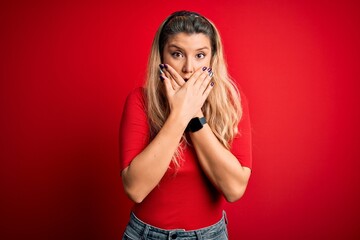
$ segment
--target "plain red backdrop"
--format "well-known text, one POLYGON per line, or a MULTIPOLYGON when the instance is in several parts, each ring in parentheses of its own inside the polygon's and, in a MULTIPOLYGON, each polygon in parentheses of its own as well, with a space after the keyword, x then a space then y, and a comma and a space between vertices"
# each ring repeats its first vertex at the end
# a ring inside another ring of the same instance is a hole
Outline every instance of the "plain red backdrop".
POLYGON ((249 98, 253 130, 253 172, 247 192, 241 200, 227 206, 231 239, 360 239, 360 234, 360 173, 360 126, 359 97, 360 63, 359 4, 355 1, 225 1, 157 1, 64 1, 2 2, 0 8, 1 43, 0 98, 1 115, 0 130, 1 147, 0 156, 0 239, 119 239, 127 221, 131 203, 124 195, 119 175, 118 150, 118 129, 125 97, 129 91, 143 82, 148 54, 155 31, 163 19, 173 11, 186 9, 200 12, 215 22, 222 35, 230 72, 249 98))

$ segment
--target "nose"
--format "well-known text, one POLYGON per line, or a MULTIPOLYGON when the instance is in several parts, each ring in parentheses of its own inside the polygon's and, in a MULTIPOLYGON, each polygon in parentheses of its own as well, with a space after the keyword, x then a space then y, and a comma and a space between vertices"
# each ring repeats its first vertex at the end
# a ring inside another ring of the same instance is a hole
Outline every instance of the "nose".
POLYGON ((194 67, 195 67, 193 62, 189 59, 186 59, 183 66, 182 71, 183 73, 192 74, 194 71, 194 67))

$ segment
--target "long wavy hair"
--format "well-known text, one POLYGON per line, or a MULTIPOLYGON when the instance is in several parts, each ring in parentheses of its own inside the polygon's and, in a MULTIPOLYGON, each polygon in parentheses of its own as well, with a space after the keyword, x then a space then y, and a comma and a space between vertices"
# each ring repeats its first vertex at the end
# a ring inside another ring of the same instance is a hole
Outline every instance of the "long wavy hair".
MULTIPOLYGON (((170 113, 170 108, 166 96, 164 84, 160 81, 159 64, 162 63, 162 58, 164 47, 171 36, 180 33, 195 34, 202 33, 209 37, 211 44, 212 55, 210 65, 214 74, 212 80, 215 84, 202 108, 203 113, 207 120, 209 126, 217 138, 225 148, 230 149, 231 143, 234 138, 238 133, 238 124, 242 115, 241 100, 238 89, 228 74, 227 67, 224 57, 221 39, 218 31, 212 22, 199 14, 194 12, 184 11, 180 11, 172 14, 161 24, 154 38, 148 62, 147 77, 145 85, 145 94, 150 132, 150 138, 153 139, 163 126, 170 113)), ((175 166, 179 167, 183 148, 187 143, 185 133, 172 160, 175 166)))

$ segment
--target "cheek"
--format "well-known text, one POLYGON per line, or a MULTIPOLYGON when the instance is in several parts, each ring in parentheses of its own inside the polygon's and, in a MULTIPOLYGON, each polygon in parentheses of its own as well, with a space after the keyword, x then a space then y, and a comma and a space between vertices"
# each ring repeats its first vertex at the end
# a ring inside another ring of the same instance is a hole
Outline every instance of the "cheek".
POLYGON ((210 57, 209 56, 206 60, 207 67, 208 65, 210 68, 212 58, 210 57))
POLYGON ((164 54, 163 58, 163 62, 164 64, 168 64, 172 66, 174 63, 174 62, 170 55, 166 54, 164 54))
POLYGON ((204 67, 211 67, 210 65, 211 61, 210 61, 211 59, 209 58, 205 58, 207 59, 203 59, 203 61, 199 61, 196 65, 195 69, 197 70, 204 67))
POLYGON ((173 58, 166 56, 164 56, 163 61, 164 64, 168 64, 169 65, 179 73, 181 72, 181 68, 182 68, 181 62, 177 61, 176 62, 173 58))

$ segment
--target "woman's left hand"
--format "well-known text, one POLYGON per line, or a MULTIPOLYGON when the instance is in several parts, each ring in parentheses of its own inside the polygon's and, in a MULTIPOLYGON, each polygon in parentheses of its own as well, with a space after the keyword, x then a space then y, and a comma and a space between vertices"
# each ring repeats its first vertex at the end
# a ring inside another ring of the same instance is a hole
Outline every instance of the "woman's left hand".
MULTIPOLYGON (((183 86, 186 82, 175 69, 173 69, 170 65, 166 64, 167 65, 163 64, 161 69, 162 69, 163 74, 160 74, 164 76, 164 75, 169 79, 174 90, 177 91, 183 86)), ((201 110, 202 109, 200 109, 195 116, 198 117, 202 117, 204 116, 201 110)), ((189 79, 191 79, 192 75, 189 79)), ((210 77, 211 79, 211 76, 210 77)))

